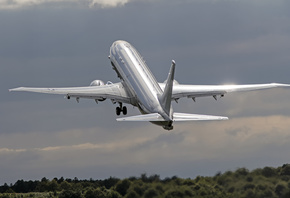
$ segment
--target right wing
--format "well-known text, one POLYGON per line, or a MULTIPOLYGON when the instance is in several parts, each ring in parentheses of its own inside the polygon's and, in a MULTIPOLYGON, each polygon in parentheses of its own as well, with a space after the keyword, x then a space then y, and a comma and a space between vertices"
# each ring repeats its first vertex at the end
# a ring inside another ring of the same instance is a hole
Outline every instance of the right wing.
MULTIPOLYGON (((252 91, 280 87, 286 87, 290 88, 289 84, 270 83, 268 84, 261 84, 239 85, 190 85, 178 84, 174 84, 172 92, 172 100, 174 99, 178 99, 184 97, 192 98, 208 96, 213 96, 215 97, 219 95, 223 96, 224 94, 232 92, 252 91)), ((159 83, 159 84, 163 90, 165 86, 165 84, 163 83, 159 83)))
POLYGON ((11 89, 8 90, 11 91, 22 91, 33 92, 51 94, 55 94, 66 95, 67 98, 73 97, 76 98, 83 98, 99 100, 101 101, 108 98, 109 99, 116 102, 120 102, 132 104, 133 102, 133 98, 128 92, 121 82, 120 83, 112 84, 108 84, 100 86, 75 87, 59 88, 40 88, 26 87, 22 87, 11 89))

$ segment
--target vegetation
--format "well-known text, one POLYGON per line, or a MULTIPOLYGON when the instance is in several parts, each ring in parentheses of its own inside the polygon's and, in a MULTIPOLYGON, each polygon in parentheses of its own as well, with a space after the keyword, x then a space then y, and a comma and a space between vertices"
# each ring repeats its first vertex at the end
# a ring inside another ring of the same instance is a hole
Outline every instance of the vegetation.
POLYGON ((102 180, 80 180, 77 178, 72 179, 56 178, 49 180, 44 178, 40 181, 27 181, 19 180, 13 185, 6 185, 0 186, 0 198, 19 197, 48 197, 71 198, 119 198, 123 197, 128 198, 163 198, 211 197, 222 198, 226 197, 265 198, 282 198, 290 197, 290 164, 285 164, 281 167, 275 168, 267 167, 250 171, 245 168, 240 168, 233 172, 229 171, 222 173, 218 172, 214 177, 205 177, 199 176, 194 179, 184 179, 174 176, 170 178, 160 179, 159 175, 154 175, 148 176, 144 173, 139 177, 132 177, 124 179, 120 179, 112 177, 102 180))

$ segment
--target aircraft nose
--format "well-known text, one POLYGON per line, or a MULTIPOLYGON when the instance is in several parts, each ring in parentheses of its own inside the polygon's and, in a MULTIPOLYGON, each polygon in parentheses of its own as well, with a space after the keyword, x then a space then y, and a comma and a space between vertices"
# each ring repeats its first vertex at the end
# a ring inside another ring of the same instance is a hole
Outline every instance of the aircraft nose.
POLYGON ((111 54, 116 55, 116 53, 119 49, 123 47, 122 45, 126 45, 129 43, 123 40, 118 40, 116 41, 112 44, 112 45, 110 49, 111 53, 111 54))
POLYGON ((114 46, 115 46, 122 44, 127 42, 122 40, 118 40, 114 42, 113 45, 114 46))

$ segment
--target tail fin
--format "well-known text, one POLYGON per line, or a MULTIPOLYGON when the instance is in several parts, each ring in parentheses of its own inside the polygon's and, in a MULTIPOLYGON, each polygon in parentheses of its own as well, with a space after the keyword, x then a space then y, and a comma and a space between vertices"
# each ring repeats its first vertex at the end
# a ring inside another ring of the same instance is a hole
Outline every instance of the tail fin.
POLYGON ((162 107, 169 117, 170 115, 171 117, 170 112, 171 106, 172 90, 174 78, 175 66, 175 62, 176 61, 172 60, 172 64, 169 72, 163 94, 159 97, 159 101, 160 101, 162 107))

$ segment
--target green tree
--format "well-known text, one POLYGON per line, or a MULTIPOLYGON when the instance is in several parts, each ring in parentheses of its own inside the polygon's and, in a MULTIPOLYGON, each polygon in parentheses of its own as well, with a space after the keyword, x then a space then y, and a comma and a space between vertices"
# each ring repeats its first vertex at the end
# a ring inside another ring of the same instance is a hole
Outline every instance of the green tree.
POLYGON ((125 180, 119 181, 116 185, 116 191, 123 196, 125 196, 127 192, 127 191, 129 188, 131 184, 131 182, 127 179, 123 179, 125 180))
POLYGON ((161 194, 165 193, 164 192, 163 186, 161 184, 157 184, 155 187, 156 190, 161 194))
POLYGON ((7 183, 4 183, 4 185, 0 187, 1 191, 0 189, 0 193, 4 193, 5 192, 10 188, 7 183))
POLYGON ((44 176, 38 184, 36 188, 36 191, 39 192, 43 192, 48 191, 48 184, 49 180, 45 177, 44 176))
POLYGON ((141 197, 133 190, 131 191, 129 191, 125 197, 128 198, 136 198, 141 197))
POLYGON ((71 184, 66 181, 64 181, 60 184, 60 188, 63 190, 70 190, 72 188, 71 184))
POLYGON ((53 191, 51 192, 58 191, 59 190, 59 186, 56 180, 54 178, 52 181, 48 182, 47 189, 49 191, 53 191))
POLYGON ((151 188, 149 189, 146 191, 145 190, 144 197, 147 198, 152 198, 158 196, 158 193, 155 189, 151 188))
POLYGON ((94 192, 93 189, 88 189, 90 190, 87 190, 84 196, 86 198, 95 198, 94 192))
POLYGON ((181 198, 185 195, 178 189, 172 189, 174 190, 170 190, 165 193, 165 198, 181 198))
POLYGON ((283 196, 286 192, 284 191, 286 191, 286 187, 282 184, 278 184, 275 189, 275 193, 280 197, 282 197, 282 194, 283 196))
POLYGON ((133 188, 136 193, 138 193, 139 196, 142 196, 145 190, 140 186, 138 185, 136 186, 133 187, 133 188))
POLYGON ((120 180, 120 179, 113 177, 109 177, 111 178, 106 179, 101 182, 103 186, 104 185, 107 189, 109 189, 113 186, 117 184, 120 180))
POLYGON ((270 167, 264 167, 262 170, 262 175, 266 177, 271 177, 276 175, 276 172, 274 168, 270 167))
POLYGON ((117 192, 112 190, 107 193, 107 198, 121 198, 122 196, 117 192))
POLYGON ((236 174, 240 176, 245 176, 249 174, 249 170, 245 168, 239 168, 236 170, 236 174))
POLYGON ((80 191, 66 190, 65 190, 59 194, 59 198, 82 198, 81 193, 80 191))
POLYGON ((290 175, 290 164, 284 164, 282 167, 281 175, 290 175))
POLYGON ((5 193, 16 193, 10 188, 6 190, 5 193))
POLYGON ((98 188, 94 190, 93 189, 89 189, 85 194, 84 197, 87 198, 105 198, 106 196, 105 192, 102 191, 102 190, 98 188))

